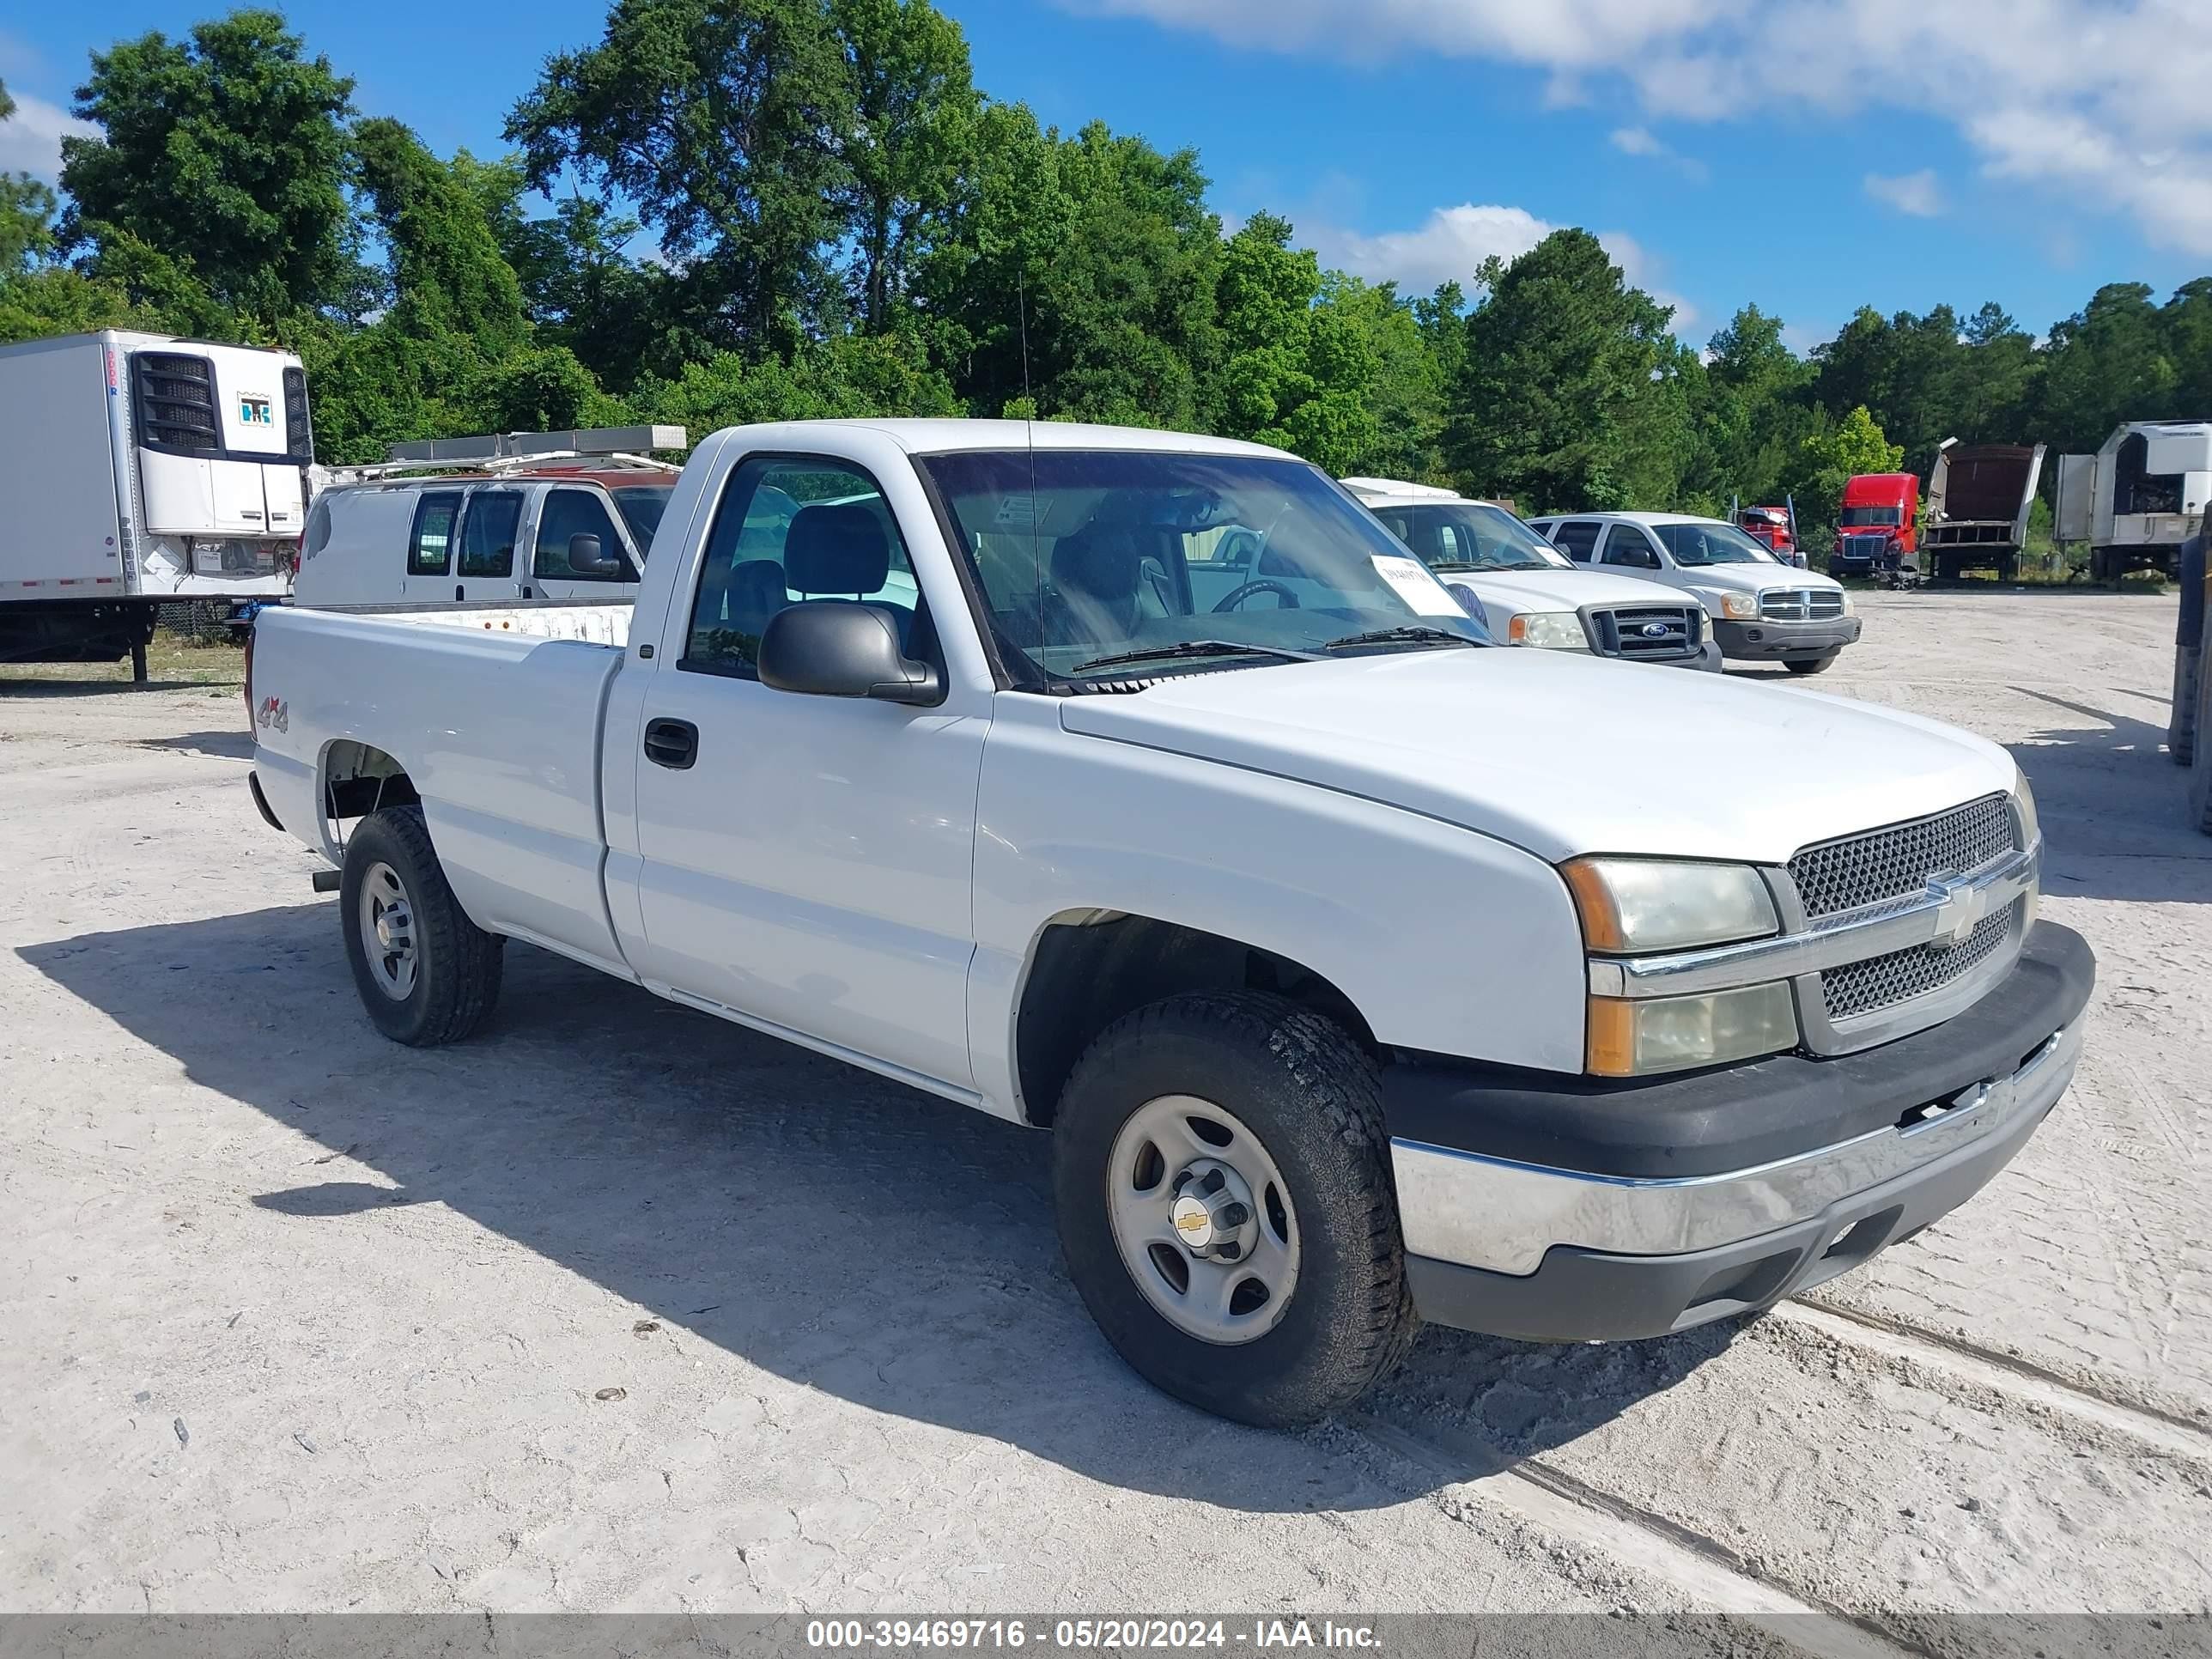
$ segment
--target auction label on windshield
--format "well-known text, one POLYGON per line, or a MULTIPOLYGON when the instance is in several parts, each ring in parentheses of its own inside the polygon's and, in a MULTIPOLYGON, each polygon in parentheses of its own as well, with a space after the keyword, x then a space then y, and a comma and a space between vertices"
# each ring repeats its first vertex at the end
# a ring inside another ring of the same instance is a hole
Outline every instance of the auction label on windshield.
POLYGON ((1375 555, 1370 560, 1376 571, 1419 616, 1464 616, 1464 612, 1448 591, 1414 557, 1375 555))

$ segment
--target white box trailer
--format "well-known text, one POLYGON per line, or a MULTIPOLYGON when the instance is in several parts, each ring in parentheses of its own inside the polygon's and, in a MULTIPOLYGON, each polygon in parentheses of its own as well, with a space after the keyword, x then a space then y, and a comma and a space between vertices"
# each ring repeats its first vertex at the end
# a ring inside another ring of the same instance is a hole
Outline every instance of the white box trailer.
POLYGON ((2136 422, 2119 425, 2095 455, 2071 455, 2060 458, 2054 526, 2059 542, 2090 544, 2092 579, 2114 580, 2132 568, 2150 568, 2174 575, 2179 547, 2197 532, 2212 502, 2212 422, 2136 422))
POLYGON ((0 661, 111 661, 130 654, 137 678, 144 678, 143 652, 161 604, 278 598, 287 592, 306 507, 305 471, 313 456, 305 372, 297 356, 279 351, 108 330, 0 348, 0 661))

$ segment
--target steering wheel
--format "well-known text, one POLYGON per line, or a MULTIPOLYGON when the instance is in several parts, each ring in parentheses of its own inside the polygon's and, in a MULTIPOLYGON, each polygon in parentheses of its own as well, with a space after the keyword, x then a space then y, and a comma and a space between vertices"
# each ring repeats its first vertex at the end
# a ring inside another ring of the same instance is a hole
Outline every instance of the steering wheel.
POLYGON ((1279 608, 1290 609, 1300 608, 1297 593, 1285 583, 1278 580, 1263 578, 1248 581, 1222 599, 1212 610, 1215 615, 1236 610, 1248 597, 1264 592, 1276 593, 1283 602, 1279 608))

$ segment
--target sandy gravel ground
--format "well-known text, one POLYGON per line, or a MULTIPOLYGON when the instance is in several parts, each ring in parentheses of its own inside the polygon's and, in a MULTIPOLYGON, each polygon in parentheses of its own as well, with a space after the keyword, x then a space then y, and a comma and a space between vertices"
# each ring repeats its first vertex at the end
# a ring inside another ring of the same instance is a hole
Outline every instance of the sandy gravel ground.
POLYGON ((2163 755, 2172 602, 2102 594, 1876 597, 1864 642, 1813 685, 1771 676, 1773 696, 1845 693, 1958 720, 2010 744, 2035 781, 2051 845, 2047 912, 2090 937, 2103 968, 2080 1081, 2026 1153, 1981 1197, 1913 1243, 1764 1320, 1628 1347, 1546 1349, 1425 1331, 1406 1371, 1355 1415, 1296 1437, 1231 1428, 1164 1400, 1122 1369, 1085 1318, 1056 1261, 1040 1138, 705 1018, 518 945, 496 1021, 466 1047, 416 1054, 378 1039, 361 1016, 310 856, 254 817, 243 789, 250 747, 235 690, 0 683, 0 1609, 16 1611, 1258 1609, 1728 1609, 1814 1620, 1832 1652, 1916 1648, 1933 1613, 2206 1609, 2212 1574, 2212 843, 2182 829, 2182 777, 2163 755))

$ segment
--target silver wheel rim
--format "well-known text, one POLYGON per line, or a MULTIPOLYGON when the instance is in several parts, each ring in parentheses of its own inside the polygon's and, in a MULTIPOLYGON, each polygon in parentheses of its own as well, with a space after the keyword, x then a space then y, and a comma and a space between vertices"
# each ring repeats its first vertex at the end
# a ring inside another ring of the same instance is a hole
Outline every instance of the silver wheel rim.
POLYGON ((1197 1097, 1159 1097, 1140 1106, 1122 1126, 1110 1152, 1107 1178, 1109 1225, 1127 1271, 1149 1304, 1178 1330, 1207 1342, 1227 1346, 1250 1342, 1273 1328, 1290 1308, 1299 1271, 1299 1237, 1288 1188, 1273 1158, 1256 1135, 1225 1109, 1197 1097))
POLYGON ((395 1001, 404 1001, 411 994, 416 978, 416 949, 411 901, 405 887, 392 866, 380 861, 372 864, 365 872, 360 889, 359 916, 362 945, 371 978, 383 994, 395 1001))

